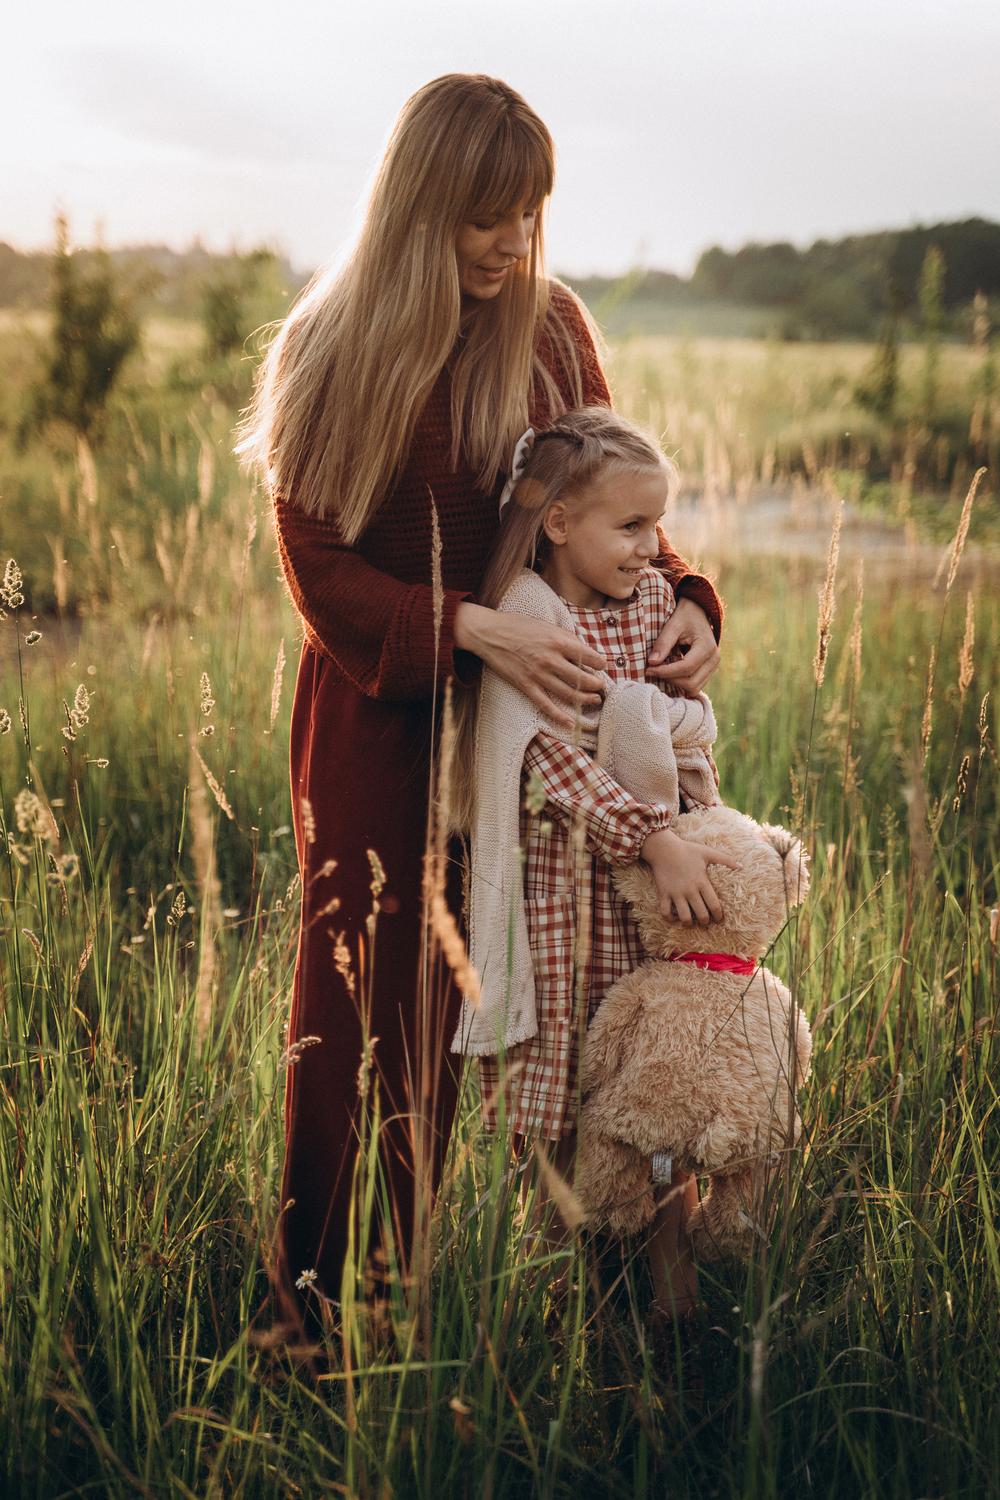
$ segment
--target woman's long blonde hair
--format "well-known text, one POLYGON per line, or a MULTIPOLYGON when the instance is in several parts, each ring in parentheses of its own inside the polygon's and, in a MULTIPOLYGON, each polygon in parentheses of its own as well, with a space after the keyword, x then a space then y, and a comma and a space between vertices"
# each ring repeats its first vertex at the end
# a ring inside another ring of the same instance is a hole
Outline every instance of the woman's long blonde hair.
POLYGON ((236 453, 263 471, 270 491, 316 515, 335 517, 342 540, 351 545, 363 533, 402 469, 420 413, 445 363, 451 361, 452 468, 463 451, 481 489, 491 490, 527 420, 531 381, 557 414, 566 403, 536 351, 539 326, 547 321, 580 401, 580 367, 572 337, 550 302, 544 275, 542 208, 553 186, 554 152, 548 129, 513 88, 485 75, 448 74, 427 84, 407 100, 395 125, 374 184, 360 235, 346 262, 317 273, 278 330, 259 372, 255 393, 238 427, 236 453), (522 202, 539 207, 528 256, 514 267, 500 292, 463 320, 455 238, 462 223, 494 219, 522 202))
MULTIPOLYGON (((527 567, 542 572, 550 544, 542 526, 549 508, 557 501, 585 503, 588 489, 599 479, 619 473, 641 475, 656 470, 664 475, 668 501, 676 492, 679 471, 654 438, 607 406, 588 406, 569 411, 536 436, 531 451, 501 515, 501 525, 476 599, 484 607, 497 608, 517 576, 527 567)), ((471 832, 475 816, 475 728, 479 691, 475 688, 461 690, 456 696, 449 812, 452 831, 471 832)))

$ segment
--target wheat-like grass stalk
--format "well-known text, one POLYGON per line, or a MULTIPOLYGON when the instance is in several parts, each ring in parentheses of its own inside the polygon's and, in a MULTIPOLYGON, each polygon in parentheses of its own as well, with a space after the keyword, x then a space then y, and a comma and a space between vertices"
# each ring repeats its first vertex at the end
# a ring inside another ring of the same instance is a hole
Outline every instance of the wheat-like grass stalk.
POLYGON ((859 688, 862 680, 862 652, 864 585, 864 559, 860 557, 857 568, 856 601, 852 619, 848 650, 855 688, 859 688))
POLYGON ((987 471, 985 467, 980 467, 974 475, 966 495, 952 547, 946 584, 946 593, 949 592, 955 579, 967 539, 973 505, 980 482, 987 471))
POLYGON ((436 785, 434 815, 433 844, 425 860, 425 882, 431 930, 458 984, 473 1005, 479 1005, 481 989, 478 975, 470 960, 467 948, 445 898, 449 817, 449 795, 455 740, 455 727, 451 679, 445 685, 436 785))
POLYGON ((65 546, 64 540, 61 535, 47 537, 53 560, 53 589, 57 610, 61 614, 65 612, 68 601, 68 566, 66 557, 63 555, 65 546))
POLYGON ((195 750, 195 754, 208 785, 218 806, 230 821, 234 820, 234 812, 222 788, 207 765, 199 752, 195 750))
POLYGON ((973 597, 971 590, 967 592, 965 628, 958 659, 958 683, 961 701, 964 701, 974 674, 973 656, 975 637, 975 613, 973 597))
POLYGON ((573 1232, 586 1222, 587 1214, 580 1199, 567 1180, 552 1163, 540 1139, 532 1144, 544 1187, 549 1197, 554 1203, 565 1226, 573 1232))
POLYGON ((814 679, 817 686, 821 686, 824 678, 835 606, 835 588, 840 546, 840 538, 844 505, 842 499, 835 513, 824 581, 819 594, 817 630, 817 644, 813 663, 814 679))
POLYGON ((479 977, 469 958, 467 950, 454 917, 448 907, 443 895, 435 891, 432 895, 430 905, 432 928, 447 963, 454 974, 456 983, 468 997, 471 1004, 478 1005, 481 997, 479 977))
POLYGON ((937 646, 933 645, 931 651, 928 666, 927 681, 921 729, 922 764, 926 764, 932 731, 934 690, 937 652, 937 646))
POLYGON ((269 732, 272 732, 279 713, 285 663, 285 649, 284 638, 280 639, 277 650, 272 681, 269 721, 269 732))
POLYGON ((195 504, 188 505, 185 521, 185 542, 177 579, 176 590, 178 597, 186 597, 189 592, 189 581, 198 545, 198 535, 200 520, 200 512, 195 504))
MULTIPOLYGON (((201 907, 200 943, 195 1005, 197 1035, 200 1043, 205 1038, 211 1018, 217 959, 215 943, 221 924, 221 888, 217 870, 213 824, 209 813, 205 785, 211 787, 218 803, 221 794, 192 739, 190 746, 189 771, 189 803, 193 840, 193 857, 201 907), (198 766, 205 779, 198 775, 198 766)), ((220 806, 228 807, 223 796, 220 806)))
POLYGON ((93 949, 96 933, 96 926, 92 926, 89 931, 83 948, 78 959, 73 979, 73 989, 77 987, 88 965, 93 949))
POLYGON ((81 488, 81 496, 88 507, 96 506, 98 496, 98 488, 96 468, 91 447, 86 437, 81 434, 77 436, 76 451, 77 467, 81 488))
POLYGON ((46 800, 30 788, 22 788, 14 797, 14 814, 16 825, 19 831, 44 842, 58 845, 59 839, 58 828, 53 814, 46 800))
POLYGON ((442 541, 438 513, 432 490, 428 487, 430 499, 431 515, 431 564, 433 613, 436 645, 439 647, 444 605, 444 592, 442 578, 442 541))

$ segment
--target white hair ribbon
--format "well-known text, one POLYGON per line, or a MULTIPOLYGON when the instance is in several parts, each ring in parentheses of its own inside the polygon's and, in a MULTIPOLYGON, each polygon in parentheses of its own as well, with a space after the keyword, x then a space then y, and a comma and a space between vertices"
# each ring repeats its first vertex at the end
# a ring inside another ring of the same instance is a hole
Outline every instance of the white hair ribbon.
POLYGON ((530 454, 534 445, 536 433, 532 427, 528 427, 517 441, 512 460, 510 475, 500 496, 499 507, 500 513, 511 498, 515 487, 523 472, 530 454))

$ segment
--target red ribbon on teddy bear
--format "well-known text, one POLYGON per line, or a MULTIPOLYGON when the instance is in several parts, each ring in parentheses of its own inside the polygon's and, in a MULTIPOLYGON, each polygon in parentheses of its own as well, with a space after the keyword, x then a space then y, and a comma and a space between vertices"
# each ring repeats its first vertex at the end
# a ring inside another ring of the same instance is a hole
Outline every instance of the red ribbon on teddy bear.
POLYGON ((703 969, 715 972, 729 972, 751 976, 755 973, 758 966, 754 959, 721 953, 686 952, 681 954, 675 953, 669 955, 670 961, 693 963, 703 969))

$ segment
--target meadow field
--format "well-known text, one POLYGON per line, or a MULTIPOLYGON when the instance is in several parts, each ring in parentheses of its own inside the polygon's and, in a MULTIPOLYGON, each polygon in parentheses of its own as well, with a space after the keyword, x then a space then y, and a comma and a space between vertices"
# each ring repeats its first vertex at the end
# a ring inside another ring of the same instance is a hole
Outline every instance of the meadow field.
MULTIPOLYGON (((422 1246, 426 1274, 395 1293, 375 1326, 349 1300, 331 1325, 330 1364, 317 1379, 275 1328, 267 1294, 280 1181, 287 1014, 299 910, 287 778, 287 727, 301 632, 282 587, 265 499, 231 459, 229 434, 247 371, 198 373, 191 330, 156 324, 115 401, 101 446, 38 436, 19 447, 13 429, 42 328, 9 317, 0 330, 7 379, 0 397, 0 784, 2 979, 0 1042, 0 1493, 22 1496, 462 1496, 977 1497, 1000 1493, 996 1355, 1000 1342, 1000 1109, 996 1047, 998 952, 997 669, 1000 623, 996 464, 970 489, 975 466, 947 437, 977 423, 985 452, 1000 430, 997 410, 976 413, 977 354, 946 347, 939 375, 944 427, 889 434, 851 402, 867 347, 634 339, 610 351, 617 404, 665 434, 685 478, 671 537, 711 570, 728 605, 722 667, 712 683, 724 799, 801 833, 813 855, 813 890, 771 957, 814 1028, 814 1071, 802 1094, 803 1146, 773 1189, 768 1232, 749 1263, 703 1266, 704 1325, 695 1351, 653 1349, 641 1247, 630 1245, 618 1284, 595 1275, 592 1240, 567 1197, 569 1304, 555 1319, 548 1292, 554 1256, 528 1244, 513 1162, 478 1130, 475 1081, 463 1092, 440 1204, 422 1246), (846 501, 839 556, 827 546, 846 501), (878 548, 864 527, 878 505, 878 548)), ((371 1213, 378 1090, 370 1092, 357 1213, 371 1213)), ((903 377, 918 382, 920 350, 904 350, 903 377)))

